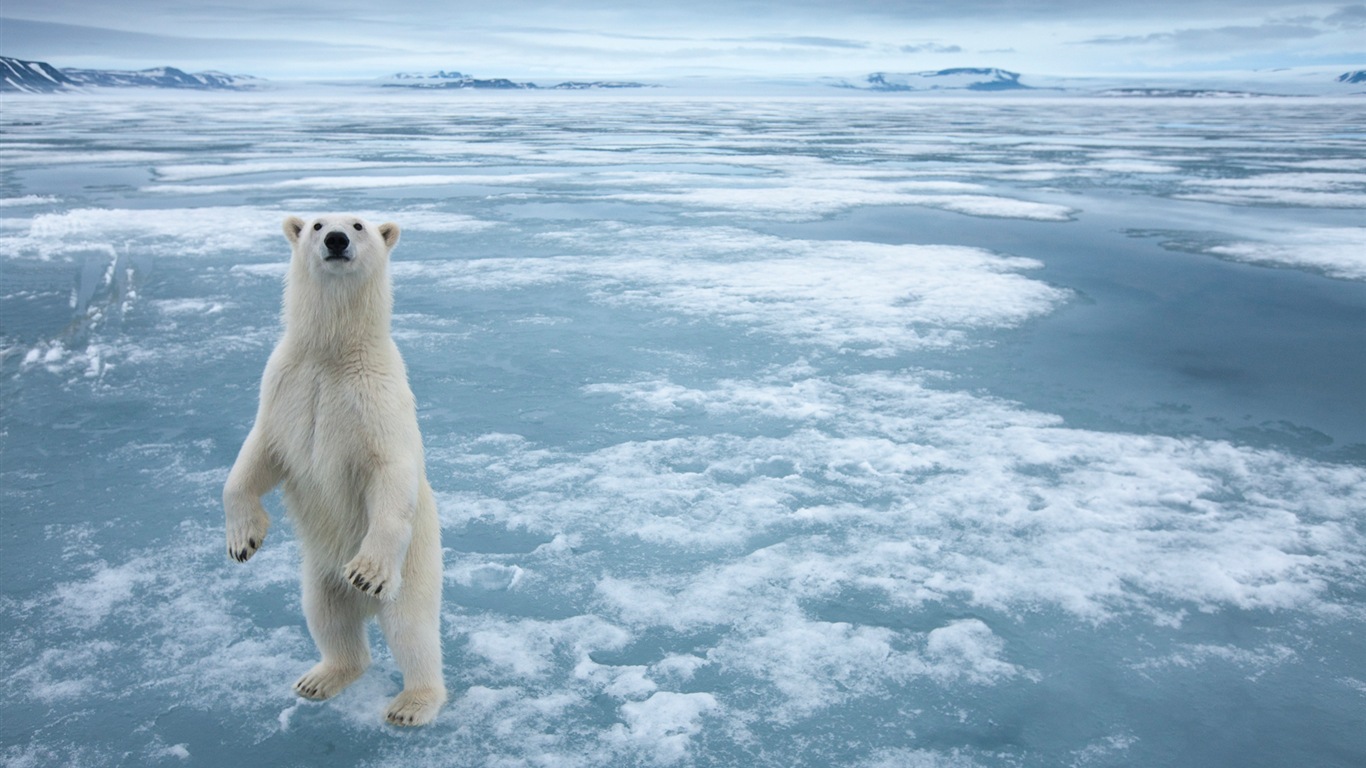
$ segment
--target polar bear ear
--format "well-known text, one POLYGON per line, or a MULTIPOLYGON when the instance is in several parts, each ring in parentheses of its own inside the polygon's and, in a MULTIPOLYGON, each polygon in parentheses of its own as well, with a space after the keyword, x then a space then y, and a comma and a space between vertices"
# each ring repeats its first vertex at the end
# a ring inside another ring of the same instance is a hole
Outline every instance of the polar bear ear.
POLYGON ((303 220, 295 216, 290 216, 283 221, 283 230, 286 237, 291 244, 296 244, 305 225, 303 220))
POLYGON ((400 234, 400 227, 396 224, 391 222, 382 224, 379 226, 378 230, 387 247, 391 249, 397 244, 400 234))

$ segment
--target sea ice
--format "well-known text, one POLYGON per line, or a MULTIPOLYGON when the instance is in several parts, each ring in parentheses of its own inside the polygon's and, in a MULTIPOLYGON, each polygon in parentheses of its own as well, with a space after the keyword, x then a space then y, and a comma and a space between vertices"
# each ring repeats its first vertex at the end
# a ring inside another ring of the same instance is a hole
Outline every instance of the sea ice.
POLYGON ((1312 447, 1360 431, 1361 409, 1343 408, 1315 425, 1240 423, 1242 403, 1285 415, 1361 365, 1364 319, 1360 104, 1316 99, 1213 104, 1028 99, 909 101, 897 98, 709 99, 585 94, 380 94, 381 108, 338 113, 272 93, 8 99, 4 217, 0 219, 0 499, 3 509, 0 759, 15 765, 205 764, 304 765, 326 750, 337 764, 365 766, 614 765, 949 766, 1357 764, 1366 751, 1360 728, 1366 489, 1360 446, 1312 447), (278 505, 267 545, 244 567, 222 557, 221 485, 254 411, 260 371, 276 338, 286 255, 282 216, 345 209, 404 227, 394 263, 394 335, 409 364, 444 532, 448 708, 423 732, 392 734, 375 717, 395 688, 396 665, 378 641, 374 668, 334 701, 302 704, 288 686, 316 655, 299 613, 298 547, 278 505), (1252 324, 1229 320, 1220 363, 1195 349, 1174 394, 1144 388, 1167 371, 1134 307, 1231 313, 1245 304, 1209 298, 1252 273, 1283 287, 1272 310, 1337 334, 1296 340, 1310 355, 1295 397, 1267 393, 1255 373, 1273 367, 1252 324), (1022 389, 1020 361, 1047 359, 1078 373, 1060 400, 1022 389), (1137 383, 1103 377, 1119 348, 1146 365, 1137 383), (1073 344, 1096 331, 1111 345, 1073 344))

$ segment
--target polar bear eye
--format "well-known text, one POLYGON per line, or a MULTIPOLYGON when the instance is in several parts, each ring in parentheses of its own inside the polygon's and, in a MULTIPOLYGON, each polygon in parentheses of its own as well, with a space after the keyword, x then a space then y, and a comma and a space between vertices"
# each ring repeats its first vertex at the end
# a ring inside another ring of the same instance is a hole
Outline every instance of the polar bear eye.
POLYGON ((360 231, 362 230, 362 225, 359 223, 354 223, 353 226, 355 230, 360 231))
POLYGON ((319 223, 315 223, 313 227, 314 231, 318 231, 321 230, 322 226, 321 222, 317 222, 319 223))

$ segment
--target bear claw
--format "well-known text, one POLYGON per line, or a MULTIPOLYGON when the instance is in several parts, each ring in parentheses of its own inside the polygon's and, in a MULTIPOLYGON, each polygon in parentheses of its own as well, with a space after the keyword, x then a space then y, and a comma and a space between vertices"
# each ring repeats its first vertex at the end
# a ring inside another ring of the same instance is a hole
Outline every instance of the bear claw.
POLYGON ((228 556, 239 562, 245 562, 251 558, 264 542, 269 520, 263 511, 256 513, 236 513, 230 510, 227 517, 226 538, 228 556))
POLYGON ((391 586, 389 591, 392 595, 399 578, 397 573, 388 572, 369 556, 359 555, 346 565, 343 572, 345 580, 353 587, 359 591, 373 597, 379 597, 384 591, 386 586, 391 586))

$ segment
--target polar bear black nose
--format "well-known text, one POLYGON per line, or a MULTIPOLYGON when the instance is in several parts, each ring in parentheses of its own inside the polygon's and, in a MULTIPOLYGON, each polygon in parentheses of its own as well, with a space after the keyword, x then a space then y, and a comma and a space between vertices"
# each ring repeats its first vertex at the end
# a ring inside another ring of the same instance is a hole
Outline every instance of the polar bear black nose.
POLYGON ((335 252, 339 252, 345 250, 349 245, 349 238, 343 233, 334 231, 329 233, 324 239, 324 243, 328 250, 335 252))

